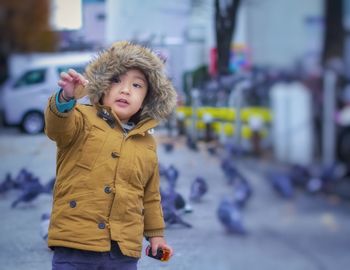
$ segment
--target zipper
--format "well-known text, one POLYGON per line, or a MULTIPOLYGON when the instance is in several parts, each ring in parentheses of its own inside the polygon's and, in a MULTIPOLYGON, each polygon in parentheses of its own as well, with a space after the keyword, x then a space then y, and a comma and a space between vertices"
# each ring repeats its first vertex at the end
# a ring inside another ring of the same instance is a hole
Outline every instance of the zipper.
MULTIPOLYGON (((108 221, 111 217, 111 212, 113 207, 115 207, 114 204, 115 204, 117 188, 117 178, 118 168, 120 165, 120 159, 121 158, 119 157, 115 165, 114 177, 113 182, 113 189, 115 189, 115 191, 114 196, 113 196, 111 205, 109 209, 108 221)), ((124 145, 126 141, 127 133, 124 129, 125 128, 122 128, 123 132, 123 136, 120 149, 120 155, 121 157, 124 145)))
POLYGON ((128 133, 122 126, 123 132, 123 137, 124 135, 123 144, 124 142, 124 138, 125 140, 128 134, 128 133))

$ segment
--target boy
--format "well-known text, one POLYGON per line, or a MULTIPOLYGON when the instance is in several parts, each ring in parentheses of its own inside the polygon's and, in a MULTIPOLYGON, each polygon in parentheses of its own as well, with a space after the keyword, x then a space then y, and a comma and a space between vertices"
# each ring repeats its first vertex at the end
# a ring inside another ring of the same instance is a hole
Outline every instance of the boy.
POLYGON ((115 269, 126 270, 137 269, 137 260, 141 256, 143 235, 149 241, 154 255, 159 247, 169 249, 171 256, 173 252, 163 237, 164 223, 160 201, 158 164, 155 141, 151 134, 158 121, 166 118, 174 109, 176 102, 176 93, 172 85, 165 75, 163 62, 149 49, 127 42, 117 42, 96 57, 88 66, 84 77, 72 69, 62 74, 58 84, 62 89, 51 97, 45 115, 45 131, 48 137, 55 141, 57 146, 57 158, 56 179, 48 238, 48 245, 54 249, 53 269, 115 269), (89 96, 92 106, 76 104, 76 99, 80 97, 79 89, 83 86, 89 96))

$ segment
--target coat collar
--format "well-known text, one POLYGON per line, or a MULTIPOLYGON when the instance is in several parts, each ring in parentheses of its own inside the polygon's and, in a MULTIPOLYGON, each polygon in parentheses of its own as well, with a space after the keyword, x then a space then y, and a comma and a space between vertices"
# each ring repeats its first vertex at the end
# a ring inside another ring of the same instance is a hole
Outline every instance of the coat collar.
MULTIPOLYGON (((110 107, 105 105, 95 104, 97 111, 97 116, 104 120, 111 128, 116 128, 114 127, 119 126, 120 129, 124 130, 122 126, 122 123, 116 114, 112 111, 110 107)), ((147 119, 143 119, 138 123, 136 125, 128 134, 128 137, 136 134, 145 135, 146 132, 149 131, 158 125, 158 121, 155 120, 150 118, 145 118, 147 119)))

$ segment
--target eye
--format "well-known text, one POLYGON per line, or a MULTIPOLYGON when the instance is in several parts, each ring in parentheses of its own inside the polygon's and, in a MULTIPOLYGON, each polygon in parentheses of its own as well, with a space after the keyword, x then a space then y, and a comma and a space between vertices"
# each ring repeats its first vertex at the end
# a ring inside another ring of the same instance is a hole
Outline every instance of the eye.
POLYGON ((136 88, 141 88, 144 86, 138 83, 133 83, 133 86, 136 88))
POLYGON ((115 76, 111 78, 111 82, 114 83, 120 83, 121 81, 119 76, 115 76))

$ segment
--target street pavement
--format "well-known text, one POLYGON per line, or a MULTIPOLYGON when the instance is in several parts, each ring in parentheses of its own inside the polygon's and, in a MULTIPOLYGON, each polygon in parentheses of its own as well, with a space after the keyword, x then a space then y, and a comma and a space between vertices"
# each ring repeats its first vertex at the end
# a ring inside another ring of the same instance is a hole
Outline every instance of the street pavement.
MULTIPOLYGON (((165 263, 143 256, 139 262, 139 269, 152 270, 162 269, 181 270, 236 270, 329 270, 348 269, 350 262, 348 253, 350 246, 350 203, 335 196, 316 195, 311 196, 302 191, 298 192, 293 200, 284 200, 276 194, 262 176, 262 172, 266 167, 277 166, 267 160, 256 160, 252 158, 243 158, 237 161, 237 165, 249 180, 254 189, 254 193, 243 213, 243 220, 248 232, 245 236, 227 234, 216 218, 216 212, 220 199, 226 195, 232 195, 232 187, 228 186, 221 170, 219 157, 209 155, 203 142, 197 152, 187 149, 183 138, 170 138, 160 131, 156 134, 159 144, 158 150, 160 162, 166 166, 173 164, 180 172, 176 190, 188 199, 191 183, 197 175, 207 179, 209 190, 201 202, 191 204, 193 211, 181 217, 194 227, 189 229, 177 225, 166 228, 166 237, 169 244, 173 246, 175 252, 170 261, 165 263), (171 153, 166 153, 161 143, 173 140, 175 147, 171 153)), ((47 247, 45 242, 40 236, 40 218, 43 213, 49 211, 51 206, 51 196, 42 195, 29 205, 20 205, 14 209, 9 206, 18 194, 16 190, 0 196, 0 211, 2 218, 0 225, 0 270, 50 270, 52 253, 47 247)), ((1 129, 0 134, 0 181, 9 171, 14 177, 23 166, 33 172, 44 183, 50 180, 55 175, 55 145, 43 135, 30 136, 22 134, 13 129, 1 129)))

